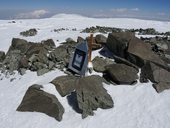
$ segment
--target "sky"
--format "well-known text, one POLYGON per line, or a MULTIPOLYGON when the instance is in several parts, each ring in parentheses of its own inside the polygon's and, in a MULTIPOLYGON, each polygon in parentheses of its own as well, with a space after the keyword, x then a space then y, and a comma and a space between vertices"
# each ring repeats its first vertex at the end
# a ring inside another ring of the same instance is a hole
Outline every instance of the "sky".
POLYGON ((166 20, 170 21, 170 0, 83 0, 31 0, 0 0, 0 19, 17 19, 38 18, 43 18, 50 17, 53 15, 60 13, 72 13, 79 14, 90 17, 95 17, 99 18, 104 17, 123 17, 127 18, 128 17, 132 18, 149 19, 162 20, 166 20))

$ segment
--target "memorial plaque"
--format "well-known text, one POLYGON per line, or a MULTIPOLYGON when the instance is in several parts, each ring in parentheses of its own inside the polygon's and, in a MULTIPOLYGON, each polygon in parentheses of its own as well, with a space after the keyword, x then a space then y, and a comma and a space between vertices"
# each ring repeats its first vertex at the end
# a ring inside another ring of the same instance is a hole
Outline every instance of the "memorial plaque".
POLYGON ((77 44, 74 54, 70 60, 68 68, 80 75, 83 76, 84 76, 87 70, 88 60, 88 46, 86 41, 83 42, 78 44, 77 44))

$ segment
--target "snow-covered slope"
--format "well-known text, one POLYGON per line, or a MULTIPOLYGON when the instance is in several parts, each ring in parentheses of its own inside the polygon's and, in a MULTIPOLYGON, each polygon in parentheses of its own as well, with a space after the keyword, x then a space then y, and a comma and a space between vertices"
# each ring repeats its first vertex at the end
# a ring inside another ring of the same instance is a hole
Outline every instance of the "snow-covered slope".
MULTIPOLYGON (((170 128, 170 90, 166 90, 160 94, 156 93, 156 92, 151 85, 153 83, 141 84, 138 82, 135 86, 129 86, 125 85, 119 86, 108 85, 104 85, 108 92, 112 97, 114 102, 114 108, 106 110, 98 109, 93 117, 88 117, 82 121, 80 114, 76 113, 68 103, 67 98, 62 98, 55 89, 55 87, 49 83, 52 79, 56 77, 65 74, 57 69, 56 70, 39 77, 33 72, 28 71, 24 76, 20 76, 17 72, 15 75, 7 75, 7 79, 3 74, 0 74, 0 96, 0 128, 69 128, 139 128, 170 128), (29 86, 34 84, 40 84, 44 86, 44 90, 57 96, 57 97, 64 107, 65 111, 62 122, 58 122, 54 119, 42 113, 32 112, 17 112, 16 110, 29 86)), ((97 25, 104 26, 126 28, 154 28, 159 31, 163 32, 170 31, 170 22, 149 21, 134 19, 97 19, 81 17, 73 15, 74 18, 65 18, 67 17, 71 17, 71 15, 67 16, 62 14, 59 18, 52 18, 36 20, 16 20, 16 23, 8 23, 11 21, 3 20, 0 21, 0 50, 7 51, 11 43, 13 37, 23 38, 29 41, 33 41, 38 42, 45 39, 52 38, 57 46, 67 38, 70 37, 76 40, 77 36, 85 37, 89 35, 79 32, 86 27, 89 27, 97 25), (32 28, 38 28, 38 34, 34 37, 23 37, 18 34, 21 32, 32 28), (58 32, 53 32, 54 29, 58 29, 60 28, 67 28, 70 30, 58 32), (73 27, 77 29, 77 31, 72 31, 73 27)), ((99 54, 97 50, 93 55, 93 57, 99 54)))

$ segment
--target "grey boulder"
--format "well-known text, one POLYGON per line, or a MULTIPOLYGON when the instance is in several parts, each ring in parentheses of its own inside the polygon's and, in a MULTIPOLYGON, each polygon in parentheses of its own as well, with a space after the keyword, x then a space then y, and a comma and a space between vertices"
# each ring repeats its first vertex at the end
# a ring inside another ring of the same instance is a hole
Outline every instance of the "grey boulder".
POLYGON ((77 84, 76 85, 76 95, 79 109, 82 110, 82 118, 86 118, 89 115, 94 115, 94 114, 93 110, 97 110, 97 108, 108 109, 113 107, 113 101, 111 97, 107 92, 106 89, 103 88, 102 81, 101 77, 99 76, 93 75, 95 76, 91 76, 80 78, 77 84))
POLYGON ((64 112, 64 108, 63 107, 56 97, 53 95, 43 91, 42 89, 41 91, 42 86, 38 85, 31 85, 33 86, 29 87, 21 103, 17 109, 17 111, 21 111, 24 112, 29 111, 27 112, 32 112, 36 111, 37 112, 41 112, 47 114, 47 115, 55 118, 56 120, 61 121, 64 112))
POLYGON ((124 84, 132 85, 133 84, 137 82, 138 76, 137 77, 138 70, 135 69, 135 68, 128 66, 124 64, 113 64, 106 67, 106 69, 105 76, 106 78, 111 80, 113 82, 119 85, 124 84))
POLYGON ((63 97, 69 94, 75 90, 76 83, 78 78, 77 78, 74 76, 62 76, 58 77, 51 81, 52 84, 54 85, 56 89, 62 97, 63 97))

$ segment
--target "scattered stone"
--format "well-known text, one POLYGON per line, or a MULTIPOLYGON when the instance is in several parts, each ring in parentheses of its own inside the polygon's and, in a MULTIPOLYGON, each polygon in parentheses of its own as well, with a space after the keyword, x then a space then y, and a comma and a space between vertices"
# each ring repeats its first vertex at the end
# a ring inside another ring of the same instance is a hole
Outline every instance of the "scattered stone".
POLYGON ((52 39, 48 39, 41 42, 41 43, 52 48, 56 47, 56 46, 53 40, 52 39))
POLYGON ((113 101, 111 97, 107 92, 105 88, 104 90, 101 80, 101 77, 99 76, 93 75, 95 76, 91 76, 80 78, 76 86, 76 93, 78 104, 79 109, 82 111, 82 118, 86 118, 89 115, 94 115, 94 114, 93 110, 97 110, 97 108, 108 109, 113 107, 113 101))
POLYGON ((55 85, 55 87, 62 97, 63 97, 69 94, 75 90, 75 86, 78 79, 79 78, 77 78, 74 76, 61 76, 59 77, 58 77, 51 81, 51 83, 55 85))
POLYGON ((106 70, 105 67, 106 66, 114 63, 114 62, 107 58, 105 59, 101 57, 98 56, 96 57, 92 60, 93 66, 94 71, 99 72, 104 72, 106 70))
POLYGON ((132 85, 133 84, 137 82, 138 76, 137 77, 138 70, 135 69, 135 68, 128 66, 124 64, 111 64, 113 65, 106 66, 106 68, 105 77, 110 78, 110 80, 119 85, 124 84, 132 85))
POLYGON ((17 109, 17 111, 21 111, 23 112, 27 111, 32 112, 36 111, 37 112, 41 112, 47 114, 47 115, 55 118, 56 120, 61 121, 64 112, 64 108, 63 107, 56 97, 53 95, 43 91, 42 89, 41 91, 42 86, 40 85, 31 85, 33 86, 29 87, 21 103, 17 109))
POLYGON ((30 29, 26 31, 20 32, 20 35, 27 37, 30 36, 35 36, 36 35, 38 31, 34 28, 32 29, 30 29))
POLYGON ((5 58, 5 52, 1 51, 0 52, 0 62, 3 62, 5 58))

